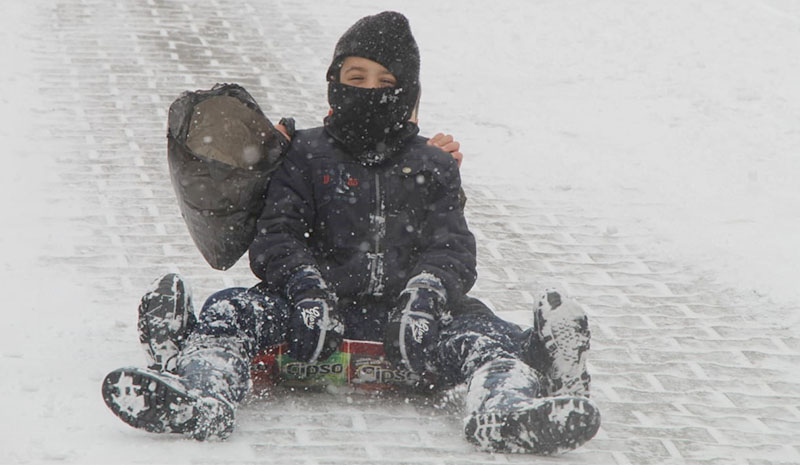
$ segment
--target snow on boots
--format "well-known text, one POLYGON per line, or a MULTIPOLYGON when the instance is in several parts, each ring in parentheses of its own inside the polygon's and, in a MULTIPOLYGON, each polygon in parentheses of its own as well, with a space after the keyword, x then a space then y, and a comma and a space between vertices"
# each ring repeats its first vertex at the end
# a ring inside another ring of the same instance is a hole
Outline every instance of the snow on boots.
POLYGON ((540 397, 540 375, 528 365, 517 359, 497 359, 483 365, 471 376, 466 398, 466 407, 468 414, 465 420, 465 434, 468 440, 484 451, 528 453, 547 455, 559 453, 574 449, 591 439, 600 427, 600 412, 588 398, 575 396, 540 397))
POLYGON ((532 365, 542 372, 543 391, 545 395, 554 397, 564 395, 589 397, 590 376, 586 367, 586 359, 590 344, 590 333, 587 315, 577 304, 565 298, 556 290, 548 289, 540 297, 534 309, 532 338, 536 340, 529 343, 531 349, 537 352, 547 354, 547 363, 543 366, 532 365))
POLYGON ((225 438, 233 431, 235 405, 242 400, 250 387, 248 358, 244 354, 245 348, 239 337, 216 337, 193 333, 178 357, 175 373, 137 368, 121 368, 107 375, 102 384, 102 395, 108 407, 123 421, 134 427, 157 433, 169 432, 181 433, 199 440, 204 440, 212 437, 225 438))
MULTIPOLYGON (((181 433, 199 440, 215 437, 224 439, 233 431, 235 405, 244 398, 251 386, 247 343, 240 334, 214 335, 192 332, 178 348, 175 342, 156 345, 152 355, 154 359, 175 360, 171 372, 137 368, 122 368, 109 373, 102 383, 102 395, 107 405, 116 416, 133 427, 156 433, 181 433)), ((171 303, 186 302, 184 298, 171 300, 165 297, 173 294, 165 293, 151 299, 171 304, 152 307, 165 310, 152 319, 160 323, 183 321, 175 316, 174 311, 183 307, 171 303)), ((173 283, 172 289, 182 289, 179 277, 167 275, 159 284, 173 283)), ((179 329, 177 325, 163 334, 172 335, 179 329)), ((165 328, 155 325, 155 333, 165 328)), ((150 317, 145 311, 145 319, 150 317)))
POLYGON ((122 420, 133 427, 156 433, 180 433, 198 440, 205 440, 211 437, 225 438, 232 432, 234 420, 234 406, 223 398, 203 394, 200 390, 191 388, 181 377, 165 372, 139 368, 121 368, 108 374, 102 384, 102 394, 106 405, 122 420))
POLYGON ((191 293, 188 287, 179 274, 170 273, 156 280, 146 294, 142 297, 138 310, 138 325, 139 339, 145 351, 148 361, 148 365, 152 370, 174 372, 178 355, 196 322, 196 318, 193 311, 191 293))

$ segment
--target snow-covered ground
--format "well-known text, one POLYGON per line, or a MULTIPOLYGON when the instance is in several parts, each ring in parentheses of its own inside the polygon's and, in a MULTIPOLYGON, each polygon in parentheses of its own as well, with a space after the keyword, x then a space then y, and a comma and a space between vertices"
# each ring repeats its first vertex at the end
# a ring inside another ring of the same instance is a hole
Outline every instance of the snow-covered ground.
POLYGON ((469 158, 463 170, 467 180, 489 175, 515 180, 513 184, 542 186, 570 196, 601 216, 618 218, 619 224, 608 225, 621 233, 653 233, 652 252, 696 266, 740 290, 766 295, 785 302, 800 302, 800 63, 800 4, 788 1, 699 2, 680 0, 667 2, 601 1, 471 3, 469 8, 441 7, 413 18, 424 52, 423 111, 433 122, 446 117, 461 138, 469 158), (450 16, 446 24, 428 20, 450 16))
MULTIPOLYGON (((422 128, 428 134, 445 129, 458 137, 467 156, 462 170, 465 183, 507 185, 514 195, 532 192, 566 198, 589 213, 608 220, 608 234, 651 238, 642 253, 666 260, 742 294, 754 293, 775 305, 753 310, 767 315, 776 308, 796 310, 782 317, 784 324, 800 330, 800 165, 800 5, 792 0, 731 1, 486 1, 396 2, 377 0, 352 2, 342 9, 321 2, 311 15, 325 27, 324 35, 335 38, 359 16, 391 8, 408 14, 421 49, 423 65, 422 128)), ((0 413, 0 463, 72 461, 126 462, 94 439, 98 433, 91 425, 107 419, 96 381, 108 367, 110 350, 119 358, 118 339, 108 340, 106 330, 116 324, 130 342, 130 356, 136 349, 134 328, 114 320, 104 321, 92 304, 80 304, 92 289, 77 272, 67 276, 47 264, 49 254, 69 255, 75 224, 59 221, 65 210, 77 211, 86 206, 44 202, 54 193, 43 192, 60 152, 31 108, 48 109, 28 78, 43 62, 34 60, 30 48, 45 30, 31 28, 55 2, 35 0, 4 5, 0 23, 0 129, 3 169, 0 173, 0 280, 4 294, 0 333, 0 413)), ((190 444, 178 443, 167 461, 178 457, 204 458, 190 444)), ((324 61, 297 72, 322 79, 324 61)), ((215 450, 219 457, 245 445, 234 441, 215 450)), ((142 441, 110 446, 124 452, 142 446, 142 441)), ((311 125, 317 115, 299 114, 300 121, 311 125)))
MULTIPOLYGON (((800 302, 800 108, 800 6, 791 0, 769 0, 734 2, 657 1, 537 2, 519 1, 413 2, 404 8, 421 46, 423 92, 420 125, 429 132, 447 130, 458 135, 468 159, 462 170, 466 181, 488 177, 503 179, 517 187, 536 186, 573 198, 598 214, 618 219, 609 228, 620 233, 653 235, 651 253, 689 264, 743 292, 753 292, 786 303, 800 302)), ((344 25, 361 14, 400 7, 392 1, 354 2, 351 15, 338 21, 344 25)))

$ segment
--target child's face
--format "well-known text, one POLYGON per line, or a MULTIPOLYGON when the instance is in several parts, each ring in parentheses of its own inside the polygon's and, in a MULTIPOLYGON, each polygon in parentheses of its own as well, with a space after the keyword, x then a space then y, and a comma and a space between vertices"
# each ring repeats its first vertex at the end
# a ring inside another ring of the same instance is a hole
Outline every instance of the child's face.
POLYGON ((374 61, 361 57, 350 56, 345 58, 340 71, 339 82, 343 84, 361 88, 382 88, 395 87, 398 81, 390 71, 380 64, 374 61))

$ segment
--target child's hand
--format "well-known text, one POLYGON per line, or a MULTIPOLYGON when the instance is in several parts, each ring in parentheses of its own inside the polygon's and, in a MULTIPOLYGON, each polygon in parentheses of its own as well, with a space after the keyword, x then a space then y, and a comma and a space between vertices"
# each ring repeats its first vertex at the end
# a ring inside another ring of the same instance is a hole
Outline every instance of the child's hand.
POLYGON ((338 349, 342 341, 344 327, 337 314, 335 300, 320 297, 318 298, 306 298, 295 304, 290 314, 288 331, 289 347, 289 354, 297 360, 309 363, 315 363, 326 359, 338 349))
POLYGON ((339 348, 344 332, 344 326, 336 308, 336 294, 330 290, 318 270, 312 266, 305 266, 296 271, 288 281, 285 293, 291 305, 288 333, 289 353, 292 357, 302 362, 313 363, 326 359, 339 348))
POLYGON ((408 369, 418 373, 435 370, 434 355, 439 335, 438 320, 442 313, 446 302, 446 292, 441 281, 432 274, 424 272, 409 280, 405 289, 400 294, 398 300, 386 326, 384 337, 384 348, 387 358, 397 366, 403 365, 408 369))
POLYGON ((457 162, 460 168, 463 156, 463 155, 460 151, 460 143, 455 140, 452 135, 446 135, 442 133, 438 133, 427 141, 427 144, 435 146, 445 151, 450 153, 457 162))

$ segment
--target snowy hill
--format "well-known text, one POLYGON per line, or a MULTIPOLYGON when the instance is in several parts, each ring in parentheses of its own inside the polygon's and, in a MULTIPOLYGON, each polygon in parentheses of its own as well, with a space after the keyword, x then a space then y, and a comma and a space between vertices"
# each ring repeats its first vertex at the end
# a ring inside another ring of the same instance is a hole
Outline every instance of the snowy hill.
POLYGON ((604 429, 587 447, 553 463, 800 463, 800 377, 796 369, 800 354, 800 129, 800 4, 792 1, 559 1, 328 2, 305 0, 279 5, 270 2, 35 0, 6 6, 0 18, 0 138, 2 142, 0 264, 4 304, 0 338, 0 412, 0 463, 530 463, 531 457, 478 454, 461 438, 458 414, 411 402, 322 394, 253 401, 241 411, 237 434, 228 442, 203 444, 137 432, 112 417, 100 399, 100 381, 110 369, 144 362, 136 340, 135 309, 142 290, 160 273, 176 269, 191 279, 199 300, 218 288, 254 282, 245 263, 224 274, 210 270, 193 248, 175 206, 164 162, 166 108, 183 89, 205 88, 222 81, 240 82, 252 91, 272 119, 294 114, 300 127, 317 125, 326 111, 324 76, 336 38, 359 16, 396 8, 408 15, 422 52, 421 128, 426 135, 445 130, 456 135, 467 157, 461 171, 469 198, 467 213, 480 245, 481 276, 475 291, 507 318, 526 324, 533 291, 553 281, 571 290, 592 316, 595 397, 603 409, 604 429))

